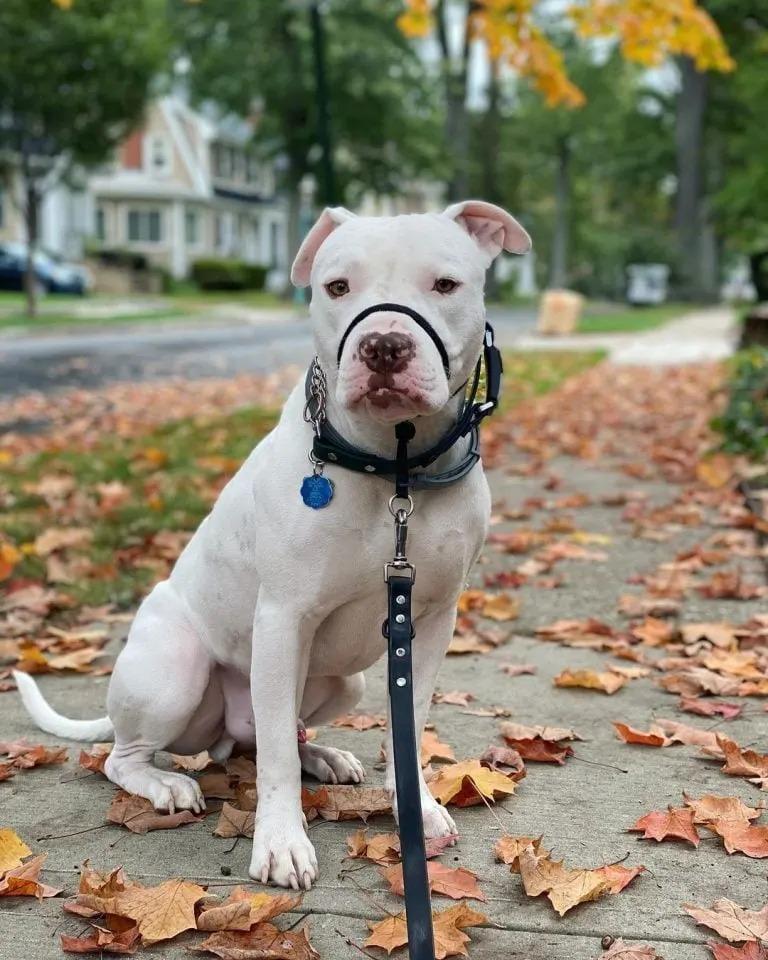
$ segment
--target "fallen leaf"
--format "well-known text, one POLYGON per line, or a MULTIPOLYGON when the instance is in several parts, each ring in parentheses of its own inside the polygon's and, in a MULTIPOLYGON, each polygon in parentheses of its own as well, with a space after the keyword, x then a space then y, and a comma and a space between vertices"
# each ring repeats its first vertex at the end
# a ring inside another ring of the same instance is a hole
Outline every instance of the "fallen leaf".
POLYGON ((595 872, 604 878, 608 885, 608 893, 613 895, 617 894, 626 888, 637 876, 646 871, 646 868, 642 865, 630 868, 626 868, 618 864, 611 864, 595 869, 595 872))
POLYGON ((21 838, 11 828, 2 828, 0 831, 0 874, 10 869, 20 866, 24 858, 31 855, 32 851, 27 846, 21 838))
POLYGON ((225 931, 214 933, 203 941, 197 949, 202 952, 208 952, 224 960, 320 960, 320 956, 311 945, 306 929, 283 932, 270 923, 262 923, 248 931, 225 931))
POLYGON ((537 667, 532 664, 508 663, 500 665, 499 669, 509 677, 517 677, 523 675, 535 675, 537 672, 537 667))
POLYGON ((750 821, 759 818, 762 812, 762 808, 754 808, 748 806, 736 797, 707 794, 698 799, 690 797, 684 793, 685 805, 693 811, 695 824, 724 823, 742 825, 748 825, 750 821))
POLYGON ((51 887, 41 882, 39 878, 42 867, 48 855, 43 854, 8 870, 0 878, 0 896, 30 896, 39 899, 54 897, 61 893, 61 889, 51 887))
MULTIPOLYGON (((432 915, 435 946, 435 960, 443 960, 448 956, 467 956, 466 945, 471 939, 463 931, 467 928, 487 923, 488 917, 474 911, 462 902, 444 911, 434 911, 432 915)), ((371 933, 364 943, 365 947, 379 947, 389 954, 408 943, 405 912, 378 922, 368 921, 371 933)))
POLYGON ((528 726, 511 722, 504 722, 500 727, 502 735, 507 739, 522 740, 539 738, 546 741, 555 742, 565 740, 582 740, 583 738, 571 728, 564 728, 541 725, 528 726))
POLYGON ((494 853, 497 860, 506 864, 511 867, 512 872, 519 872, 519 856, 521 851, 529 846, 533 846, 534 851, 538 851, 542 838, 537 838, 525 836, 519 836, 505 835, 498 840, 494 847, 494 853))
MULTIPOLYGON (((125 921, 128 925, 125 929, 113 930, 100 926, 92 925, 91 932, 84 936, 74 937, 64 934, 60 934, 60 944, 63 951, 77 954, 97 953, 122 954, 133 955, 137 950, 141 941, 138 925, 131 922, 125 921)), ((110 918, 117 926, 123 918, 110 918)))
POLYGON ((435 731, 429 730, 424 730, 421 740, 420 751, 420 759, 422 767, 427 765, 432 759, 450 762, 455 762, 455 755, 453 749, 446 743, 440 741, 435 731))
POLYGON ((436 704, 446 704, 460 706, 466 706, 476 698, 472 693, 464 691, 450 691, 448 692, 437 692, 433 695, 432 702, 436 704))
POLYGON ((255 811, 241 810, 226 802, 222 806, 218 821, 213 831, 213 835, 224 838, 231 838, 240 836, 249 838, 253 837, 255 822, 255 811))
POLYGON ((663 718, 658 718, 654 725, 667 736, 670 742, 693 746, 698 746, 719 753, 719 746, 717 740, 717 734, 713 731, 705 730, 675 721, 663 718))
POLYGON ((715 960, 768 960, 768 950, 755 940, 751 940, 740 947, 734 947, 710 941, 707 945, 714 956, 715 960))
POLYGON ((578 904, 595 900, 608 891, 609 883, 605 877, 592 870, 565 868, 562 861, 552 861, 548 851, 541 849, 537 851, 531 846, 521 849, 519 856, 519 869, 526 895, 534 897, 545 893, 558 914, 562 916, 578 904))
POLYGON ((653 839, 659 842, 671 838, 683 839, 698 847, 700 839, 693 822, 694 812, 688 808, 674 808, 670 806, 667 811, 654 811, 641 817, 634 826, 629 828, 630 831, 644 831, 643 835, 644 839, 653 839))
POLYGON ((725 719, 734 719, 740 716, 743 710, 743 705, 726 702, 720 702, 694 697, 688 697, 682 696, 677 706, 682 710, 703 716, 721 716, 725 719))
POLYGON ((724 773, 735 776, 746 777, 764 789, 768 788, 768 755, 760 754, 753 750, 743 749, 735 742, 725 737, 717 736, 717 744, 725 759, 725 764, 722 769, 724 773))
POLYGON ((137 922, 143 943, 148 945, 161 941, 171 939, 186 930, 196 928, 195 906, 205 895, 205 889, 197 884, 178 878, 166 881, 154 887, 128 887, 117 896, 117 911, 120 915, 129 917, 137 922))
POLYGON ((79 766, 89 771, 105 774, 104 765, 112 749, 112 745, 101 744, 97 744, 90 753, 82 749, 78 759, 79 766))
POLYGON ((768 857, 768 826, 722 822, 715 821, 707 826, 723 839, 726 851, 730 854, 740 852, 752 858, 763 858, 768 857))
POLYGON ((204 906, 197 919, 197 926, 200 931, 215 932, 226 930, 248 930, 255 924, 269 921, 282 914, 291 911, 300 905, 302 897, 285 894, 274 895, 264 892, 250 892, 239 886, 234 888, 227 900, 204 906))
POLYGON ((598 672, 586 669, 576 670, 566 669, 553 679, 554 685, 561 688, 574 687, 598 690, 610 695, 615 693, 627 683, 627 678, 611 672, 598 672))
MULTIPOLYGON (((466 898, 486 901, 487 897, 482 893, 477 883, 477 874, 462 867, 453 868, 432 860, 427 866, 430 891, 436 894, 442 894, 453 899, 459 899, 466 898)), ((403 867, 401 862, 390 866, 384 867, 379 871, 390 886, 390 892, 404 897, 403 867)))
POLYGON ((601 954, 598 960, 662 960, 653 947, 647 944, 633 943, 628 943, 619 938, 613 942, 608 950, 601 954))
POLYGON ((498 593, 486 599, 481 608, 481 615, 485 618, 500 622, 507 622, 515 619, 519 616, 520 606, 520 600, 507 593, 498 593))
POLYGON ((215 762, 206 749, 205 751, 192 755, 185 755, 169 754, 175 768, 191 772, 201 772, 215 762))
POLYGON ((452 803, 458 806, 469 806, 482 803, 484 798, 489 801, 513 794, 516 784, 511 778, 485 767, 477 760, 467 760, 442 768, 428 785, 431 793, 442 805, 452 803))
POLYGON ((700 925, 710 927, 726 940, 737 943, 752 940, 768 940, 768 904, 758 911, 750 911, 728 899, 723 898, 715 901, 710 909, 701 908, 691 904, 683 904, 683 909, 700 925))
POLYGON ((497 770, 517 781, 522 779, 527 775, 522 757, 518 751, 510 747, 503 747, 490 745, 480 757, 480 762, 492 770, 497 770))
POLYGON ((107 821, 125 827, 132 832, 142 834, 156 830, 173 829, 182 825, 198 822, 203 819, 203 815, 197 815, 188 810, 182 810, 172 814, 156 812, 149 800, 118 790, 115 795, 107 812, 107 821))
POLYGON ((331 726, 348 728, 362 732, 370 729, 379 728, 385 728, 387 724, 386 715, 356 714, 347 714, 332 721, 331 726))
POLYGON ((620 739, 629 744, 635 744, 656 747, 663 747, 669 742, 663 732, 652 727, 648 732, 638 730, 621 722, 613 722, 613 725, 620 739))
POLYGON ((573 749, 567 745, 559 743, 555 743, 538 738, 527 740, 514 739, 505 737, 508 744, 525 760, 534 762, 555 763, 561 765, 565 763, 566 759, 574 753, 573 749))
POLYGON ((324 820, 331 821, 360 819, 366 822, 370 816, 391 813, 391 804, 388 792, 384 789, 353 786, 349 785, 326 785, 315 791, 307 791, 303 801, 304 811, 313 810, 324 820))

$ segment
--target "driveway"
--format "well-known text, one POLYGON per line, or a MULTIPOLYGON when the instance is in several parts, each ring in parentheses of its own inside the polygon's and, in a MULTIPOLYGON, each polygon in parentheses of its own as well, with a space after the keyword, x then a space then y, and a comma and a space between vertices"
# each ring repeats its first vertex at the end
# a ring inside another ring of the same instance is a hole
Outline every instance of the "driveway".
MULTIPOLYGON (((191 379, 268 371, 290 363, 305 364, 312 355, 312 342, 308 321, 287 315, 285 319, 259 323, 173 324, 151 327, 146 323, 128 328, 18 337, 0 341, 0 394, 11 396, 35 390, 47 392, 74 387, 93 387, 117 381, 139 381, 177 377, 191 379)), ((500 343, 506 343, 534 327, 535 311, 532 307, 510 308, 491 307, 488 318, 495 324, 500 343)))

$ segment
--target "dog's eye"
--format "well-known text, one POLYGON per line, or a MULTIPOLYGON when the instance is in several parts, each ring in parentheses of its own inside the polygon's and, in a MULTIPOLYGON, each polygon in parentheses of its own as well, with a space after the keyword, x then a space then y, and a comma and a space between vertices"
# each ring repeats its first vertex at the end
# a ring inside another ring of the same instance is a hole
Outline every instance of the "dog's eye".
POLYGON ((460 286, 460 282, 448 277, 441 277, 436 279, 432 289, 441 294, 449 294, 451 293, 460 286))
POLYGON ((347 279, 338 279, 325 284, 325 288, 330 297, 335 298, 343 296, 349 292, 349 285, 347 279))

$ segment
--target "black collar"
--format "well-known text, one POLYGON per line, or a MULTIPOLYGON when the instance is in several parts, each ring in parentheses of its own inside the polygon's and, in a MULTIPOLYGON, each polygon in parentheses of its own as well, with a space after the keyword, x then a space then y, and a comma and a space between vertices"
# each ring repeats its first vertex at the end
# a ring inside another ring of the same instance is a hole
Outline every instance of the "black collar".
MULTIPOLYGON (((481 421, 495 410, 498 404, 503 369, 501 355, 494 342, 494 333, 490 324, 486 323, 482 352, 477 362, 468 393, 454 425, 430 448, 406 459, 388 459, 363 450, 347 442, 327 420, 323 420, 314 439, 312 453, 318 461, 334 464, 353 471, 395 479, 407 468, 408 486, 415 489, 440 487, 452 484, 466 476, 480 459, 478 427, 481 421), (463 438, 469 436, 467 449, 459 462, 449 469, 435 474, 427 474, 425 470, 463 438), (485 399, 481 402, 476 402, 483 366, 485 366, 485 399)), ((312 367, 309 368, 305 385, 307 404, 313 404, 315 399, 312 393, 312 367)), ((395 305, 398 311, 411 315, 410 309, 395 305)), ((339 355, 349 332, 348 328, 339 347, 339 355)), ((443 345, 440 357, 446 352, 443 345)), ((394 305, 386 305, 391 310, 394 305)), ((364 311, 366 316, 372 311, 364 311)))

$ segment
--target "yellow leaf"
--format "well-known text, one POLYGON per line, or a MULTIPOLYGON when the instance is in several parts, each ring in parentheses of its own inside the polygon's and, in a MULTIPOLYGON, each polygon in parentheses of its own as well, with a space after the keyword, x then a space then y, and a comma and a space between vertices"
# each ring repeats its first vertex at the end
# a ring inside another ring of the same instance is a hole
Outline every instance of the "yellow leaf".
POLYGON ((628 681, 626 677, 608 671, 602 672, 597 672, 593 670, 581 669, 583 670, 563 670, 553 681, 555 686, 564 688, 575 687, 598 690, 610 695, 622 688, 628 681))
POLYGON ((0 831, 0 875, 8 870, 20 865, 23 859, 31 854, 31 851, 20 837, 10 828, 2 828, 0 831))
POLYGON ((205 894, 204 888, 194 883, 177 878, 169 880, 155 887, 140 888, 136 887, 126 889, 117 898, 117 912, 137 921, 144 944, 151 944, 172 938, 186 930, 196 928, 195 905, 205 894))

